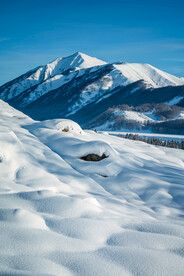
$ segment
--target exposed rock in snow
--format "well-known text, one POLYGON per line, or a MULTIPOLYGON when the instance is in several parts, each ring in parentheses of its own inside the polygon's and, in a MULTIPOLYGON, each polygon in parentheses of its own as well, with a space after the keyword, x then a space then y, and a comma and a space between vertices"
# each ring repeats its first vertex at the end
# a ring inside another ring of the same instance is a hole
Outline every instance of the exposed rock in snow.
POLYGON ((103 152, 102 156, 100 156, 97 154, 91 153, 93 154, 88 154, 85 156, 81 157, 82 160, 89 161, 94 161, 95 162, 100 161, 108 157, 109 156, 106 156, 103 152))

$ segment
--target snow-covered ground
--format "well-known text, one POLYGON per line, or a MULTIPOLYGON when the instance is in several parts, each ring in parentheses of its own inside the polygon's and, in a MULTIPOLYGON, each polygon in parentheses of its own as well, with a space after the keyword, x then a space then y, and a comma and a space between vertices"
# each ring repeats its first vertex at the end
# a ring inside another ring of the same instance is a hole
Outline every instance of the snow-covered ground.
POLYGON ((184 245, 184 222, 183 218, 184 202, 184 156, 182 150, 163 148, 116 137, 105 133, 101 134, 90 131, 84 131, 76 124, 69 120, 52 120, 40 122, 34 121, 0 101, 0 271, 0 275, 110 275, 146 275, 184 275, 183 249, 184 245), (104 153, 109 157, 97 162, 87 162, 79 158, 90 153, 95 153, 100 155, 104 153))

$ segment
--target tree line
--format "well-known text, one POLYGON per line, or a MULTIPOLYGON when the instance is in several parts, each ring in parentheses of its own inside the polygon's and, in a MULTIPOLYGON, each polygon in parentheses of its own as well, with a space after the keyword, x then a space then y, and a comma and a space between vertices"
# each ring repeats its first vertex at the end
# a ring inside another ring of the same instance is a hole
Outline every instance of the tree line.
POLYGON ((117 136, 119 137, 132 140, 145 142, 146 143, 158 146, 162 146, 164 147, 180 149, 184 150, 184 140, 181 141, 181 142, 174 140, 167 140, 159 138, 154 137, 150 137, 146 138, 147 137, 141 137, 137 134, 127 133, 126 135, 120 134, 117 136))

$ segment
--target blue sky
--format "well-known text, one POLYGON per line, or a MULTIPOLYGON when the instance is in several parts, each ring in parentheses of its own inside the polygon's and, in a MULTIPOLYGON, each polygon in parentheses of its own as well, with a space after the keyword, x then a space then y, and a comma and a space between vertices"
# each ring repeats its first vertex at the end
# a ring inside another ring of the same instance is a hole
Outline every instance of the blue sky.
POLYGON ((0 85, 37 66, 45 64, 56 58, 69 55, 79 51, 109 62, 119 61, 149 63, 156 67, 178 76, 184 76, 184 0, 172 0, 149 1, 123 0, 106 1, 102 0, 85 1, 39 0, 0 0, 0 85))

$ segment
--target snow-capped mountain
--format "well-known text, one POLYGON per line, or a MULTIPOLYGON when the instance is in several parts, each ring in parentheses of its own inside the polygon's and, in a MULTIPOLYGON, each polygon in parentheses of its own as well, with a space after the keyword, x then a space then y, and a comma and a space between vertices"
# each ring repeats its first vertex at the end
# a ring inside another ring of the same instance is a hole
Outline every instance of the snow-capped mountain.
POLYGON ((1 87, 1 98, 4 100, 8 100, 13 98, 25 91, 33 87, 38 86, 38 89, 33 91, 38 94, 35 98, 36 99, 48 92, 61 86, 65 83, 71 79, 69 77, 67 80, 67 75, 74 71, 77 71, 84 68, 88 68, 102 65, 106 64, 106 63, 96 58, 93 58, 84 54, 78 52, 73 55, 68 57, 60 58, 56 59, 50 63, 44 66, 40 66, 34 69, 6 84, 1 87), (45 91, 42 93, 37 93, 40 89, 45 91))
POLYGON ((71 120, 58 119, 42 121, 35 121, 0 100, 0 249, 0 275, 40 275, 71 276, 78 275, 82 276, 91 275, 101 276, 134 275, 148 276, 157 275, 184 275, 183 249, 184 245, 183 195, 184 163, 183 150, 159 147, 141 142, 127 140, 109 135, 82 130, 80 126, 71 120), (107 155, 99 162, 86 161, 80 158, 89 154, 107 155))
POLYGON ((147 102, 171 102, 177 97, 179 100, 177 104, 184 105, 184 78, 178 78, 162 71, 148 64, 128 63, 121 62, 117 63, 108 63, 78 52, 73 55, 63 58, 58 58, 52 62, 44 66, 40 66, 13 80, 0 87, 0 98, 8 102, 15 107, 36 119, 44 119, 60 117, 65 117, 74 119, 82 124, 87 120, 91 119, 113 105, 126 103, 135 105, 147 102))

